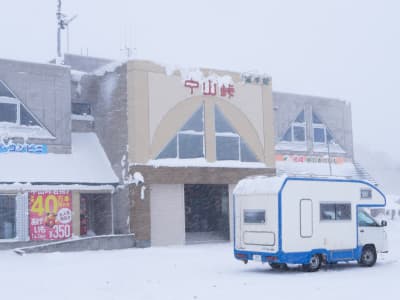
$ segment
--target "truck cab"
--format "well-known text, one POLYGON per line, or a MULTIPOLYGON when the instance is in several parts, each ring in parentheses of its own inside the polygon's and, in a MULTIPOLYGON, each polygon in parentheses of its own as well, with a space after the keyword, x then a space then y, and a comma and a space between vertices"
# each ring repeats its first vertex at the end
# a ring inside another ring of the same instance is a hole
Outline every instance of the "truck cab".
POLYGON ((385 220, 380 223, 371 216, 366 210, 362 208, 358 208, 357 214, 358 230, 358 245, 363 248, 365 253, 362 254, 360 258, 360 262, 364 262, 365 265, 373 265, 376 260, 376 253, 388 253, 388 247, 387 234, 384 228, 387 224, 385 220))

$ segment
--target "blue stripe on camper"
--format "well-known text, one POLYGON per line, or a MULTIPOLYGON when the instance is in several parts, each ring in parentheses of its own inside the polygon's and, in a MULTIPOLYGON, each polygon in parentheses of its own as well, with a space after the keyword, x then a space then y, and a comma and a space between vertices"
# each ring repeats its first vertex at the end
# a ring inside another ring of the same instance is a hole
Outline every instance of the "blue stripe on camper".
POLYGON ((291 252, 285 253, 282 249, 282 193, 285 186, 289 180, 296 181, 312 181, 335 182, 362 183, 377 191, 384 199, 384 204, 364 204, 356 205, 357 211, 359 207, 384 207, 386 204, 386 196, 375 186, 366 181, 351 179, 308 178, 292 177, 287 177, 284 181, 278 193, 278 252, 274 253, 266 252, 260 252, 236 250, 236 225, 235 206, 236 202, 235 197, 233 198, 234 234, 234 255, 241 254, 248 258, 246 260, 253 260, 253 255, 260 255, 262 259, 262 262, 268 262, 268 257, 274 258, 273 262, 285 263, 302 264, 308 263, 312 255, 317 254, 321 254, 325 255, 328 263, 342 261, 359 260, 361 256, 362 247, 358 246, 358 214, 356 210, 356 221, 357 247, 353 249, 342 250, 315 249, 305 252, 291 252))
POLYGON ((313 249, 312 251, 300 252, 292 252, 288 253, 282 252, 273 253, 239 250, 234 250, 235 257, 241 256, 240 260, 254 260, 254 255, 258 255, 261 256, 261 261, 264 262, 285 263, 294 264, 308 264, 313 254, 321 254, 325 256, 327 263, 332 263, 340 261, 346 261, 359 260, 361 256, 362 247, 358 247, 354 249, 342 250, 313 249))

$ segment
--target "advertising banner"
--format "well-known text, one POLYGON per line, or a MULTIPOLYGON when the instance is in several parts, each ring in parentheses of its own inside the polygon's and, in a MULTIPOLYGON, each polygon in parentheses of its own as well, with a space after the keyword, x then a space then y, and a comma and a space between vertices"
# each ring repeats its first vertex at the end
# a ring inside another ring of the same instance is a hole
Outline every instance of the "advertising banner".
POLYGON ((45 240, 60 240, 70 238, 72 235, 72 197, 71 192, 65 191, 46 191, 44 192, 33 192, 29 193, 29 221, 30 239, 38 241, 45 240))
POLYGON ((329 162, 333 164, 342 164, 346 162, 346 159, 343 157, 338 157, 318 156, 294 155, 287 155, 277 154, 276 157, 276 161, 285 161, 297 163, 327 163, 329 162))

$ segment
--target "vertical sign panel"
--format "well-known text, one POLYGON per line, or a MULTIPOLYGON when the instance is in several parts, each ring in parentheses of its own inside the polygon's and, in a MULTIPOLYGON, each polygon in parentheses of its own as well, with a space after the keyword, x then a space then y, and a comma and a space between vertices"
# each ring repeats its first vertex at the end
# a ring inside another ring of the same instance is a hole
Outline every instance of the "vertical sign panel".
POLYGON ((59 191, 51 192, 48 191, 44 192, 35 192, 29 193, 29 222, 30 240, 60 240, 70 238, 72 235, 72 201, 71 192, 63 191, 59 191))
POLYGON ((306 238, 312 237, 313 233, 313 219, 312 200, 310 199, 304 199, 300 200, 300 233, 301 237, 306 238))

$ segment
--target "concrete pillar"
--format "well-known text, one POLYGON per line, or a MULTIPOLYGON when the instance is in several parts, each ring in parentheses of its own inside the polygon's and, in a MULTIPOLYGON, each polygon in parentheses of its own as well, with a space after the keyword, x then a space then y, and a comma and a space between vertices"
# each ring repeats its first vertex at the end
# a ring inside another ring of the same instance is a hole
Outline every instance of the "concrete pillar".
POLYGON ((209 162, 215 162, 216 160, 216 147, 215 126, 214 103, 210 101, 205 101, 204 108, 204 127, 205 133, 204 131, 205 139, 204 137, 206 160, 209 162))
POLYGON ((80 193, 77 191, 73 191, 72 194, 72 232, 74 236, 80 236, 80 193))
POLYGON ((131 233, 135 233, 136 243, 138 247, 149 247, 151 244, 151 224, 150 201, 150 197, 149 192, 147 188, 144 192, 144 199, 141 198, 141 191, 143 184, 136 185, 132 184, 130 187, 129 197, 132 204, 130 219, 131 233))

